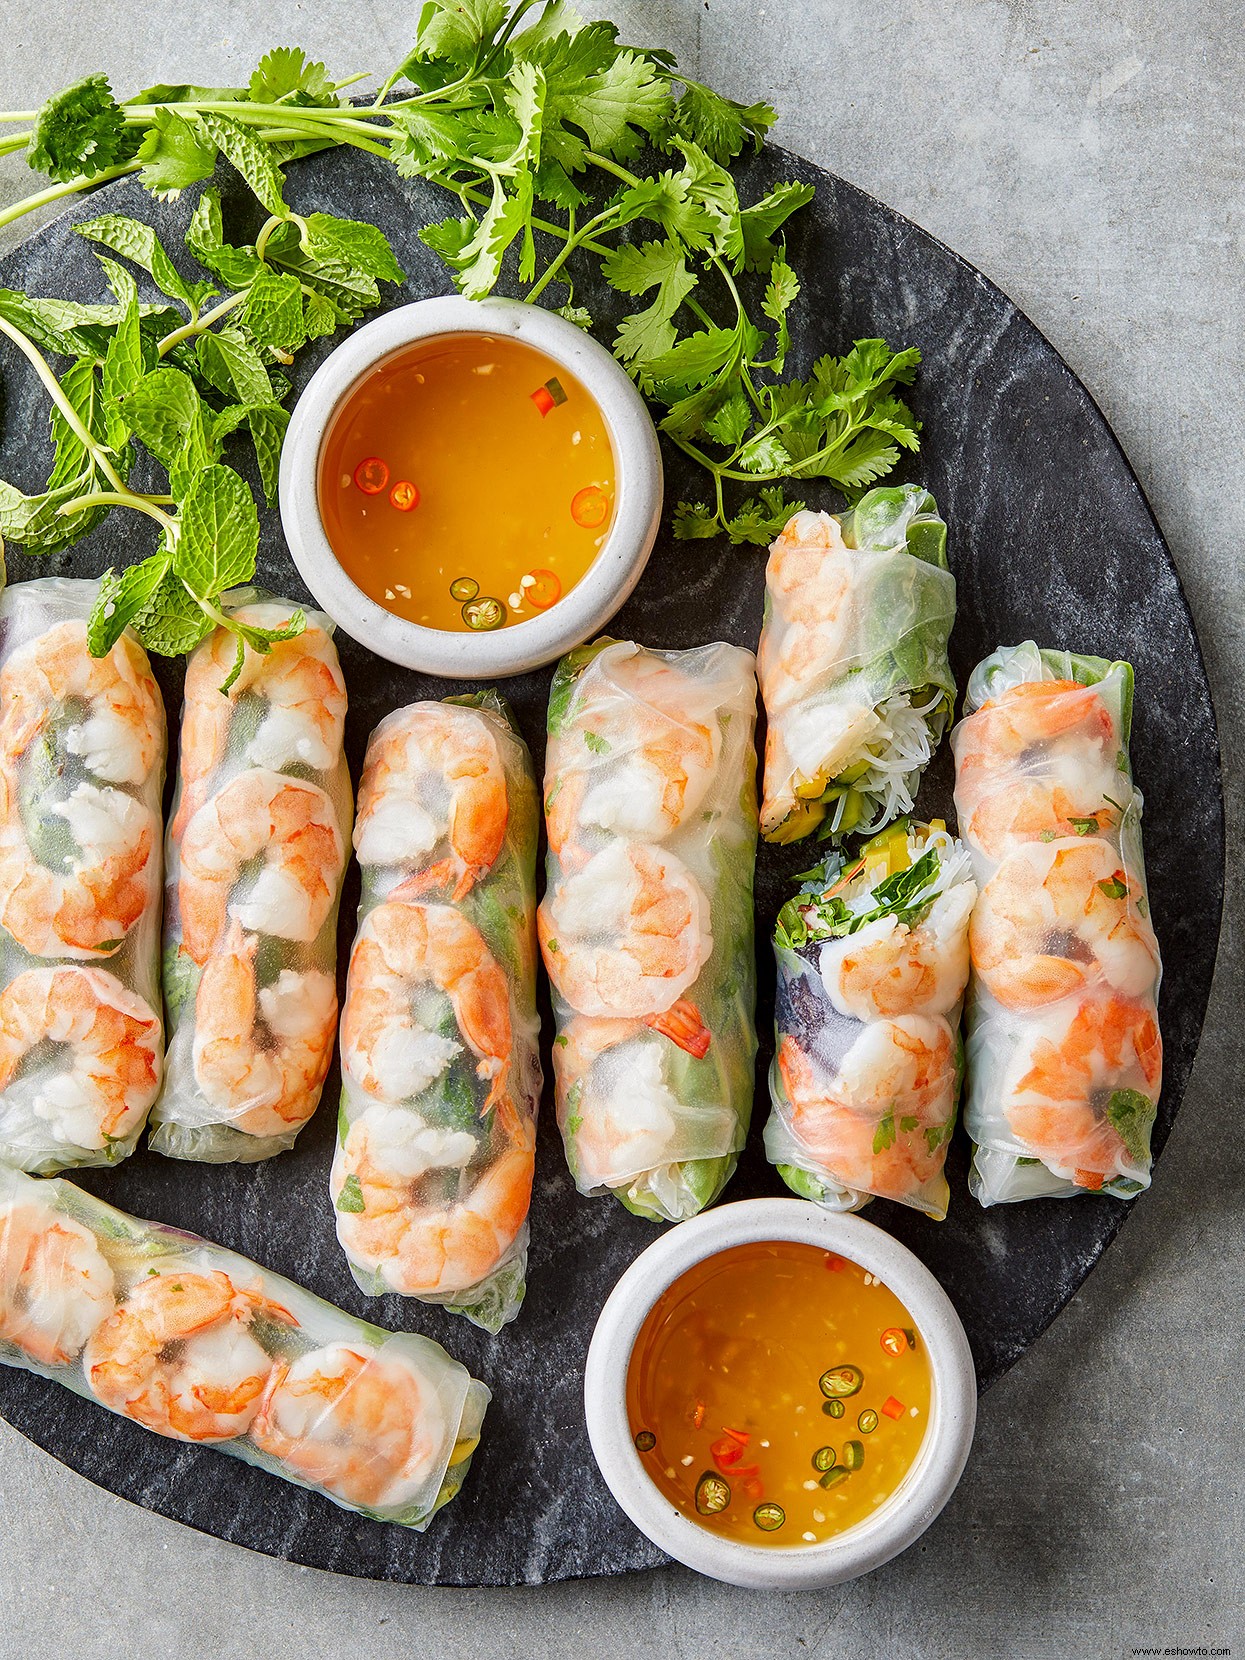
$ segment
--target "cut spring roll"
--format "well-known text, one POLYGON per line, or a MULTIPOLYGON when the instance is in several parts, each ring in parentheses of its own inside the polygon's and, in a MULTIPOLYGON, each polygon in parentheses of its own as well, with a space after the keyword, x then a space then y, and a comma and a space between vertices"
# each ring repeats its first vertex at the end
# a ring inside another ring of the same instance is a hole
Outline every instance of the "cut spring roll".
POLYGON ((946 528, 929 493, 916 485, 874 489, 842 518, 802 510, 792 518, 770 550, 758 670, 768 723, 760 828, 766 840, 786 844, 817 831, 822 837, 875 831, 912 808, 920 777, 950 722, 955 688, 946 650, 955 612, 955 582, 946 565, 946 528))
POLYGON ((551 687, 545 805, 549 837, 548 884, 537 922, 558 1025, 554 1054, 559 1122, 571 1171, 583 1194, 613 1191, 630 1210, 653 1219, 683 1220, 712 1203, 730 1178, 746 1136, 753 1096, 755 968, 752 884, 756 841, 754 660, 748 652, 720 643, 685 651, 657 651, 606 639, 563 658, 551 687))
POLYGON ((0 1159, 32 1172, 115 1163, 132 1153, 159 1088, 163 1051, 159 980, 162 797, 166 750, 164 705, 141 644, 127 631, 103 658, 89 653, 87 623, 98 591, 95 582, 55 578, 17 584, 0 595, 0 1069, 0 1159))
POLYGON ((330 1185, 339 1237, 360 1288, 375 1296, 393 1292, 445 1305, 493 1333, 517 1313, 524 1294, 536 1122, 541 1086, 535 1002, 535 870, 539 817, 532 761, 496 692, 416 705, 389 715, 371 734, 361 786, 354 844, 364 878, 358 932, 351 956, 342 1025, 342 1103, 330 1185))
POLYGON ((360 1514, 421 1530, 463 1484, 491 1393, 433 1341, 409 1333, 391 1333, 346 1314, 303 1289, 224 1248, 175 1229, 133 1218, 63 1180, 37 1180, 0 1168, 0 1362, 41 1375, 171 1440, 212 1445, 360 1514))
POLYGON ((776 1051, 769 1076, 773 1111, 765 1131, 766 1152, 791 1190, 832 1210, 856 1210, 876 1195, 906 1204, 940 1220, 946 1215, 950 1192, 942 1169, 955 1121, 962 1067, 959 1020, 969 970, 968 923, 977 895, 967 849, 942 826, 900 822, 871 840, 854 860, 833 853, 779 913, 775 936, 777 968, 776 1051))
POLYGON ((1028 642, 995 652, 974 670, 952 744, 957 767, 956 804, 981 891, 970 934, 972 969, 968 1013, 966 1124, 976 1146, 969 1186, 983 1204, 1100 1191, 1129 1198, 1150 1184, 1150 1138, 1161 1082, 1162 1047, 1157 1018, 1160 954, 1149 914, 1141 841, 1142 798, 1132 782, 1128 752, 1134 677, 1129 664, 1040 648, 1028 642))
MULTIPOLYGON (((167 837, 164 990, 170 1033, 165 1083, 152 1115, 152 1148, 169 1156, 215 1163, 256 1161, 288 1148, 316 1108, 331 1059, 336 1023, 336 920, 350 833, 352 798, 343 745, 346 692, 328 617, 307 613, 305 631, 259 651, 248 644, 238 670, 236 634, 219 627, 194 651, 187 668, 177 788, 167 837)), ((280 632, 297 609, 289 602, 253 592, 227 596, 228 610, 249 628, 280 632)))

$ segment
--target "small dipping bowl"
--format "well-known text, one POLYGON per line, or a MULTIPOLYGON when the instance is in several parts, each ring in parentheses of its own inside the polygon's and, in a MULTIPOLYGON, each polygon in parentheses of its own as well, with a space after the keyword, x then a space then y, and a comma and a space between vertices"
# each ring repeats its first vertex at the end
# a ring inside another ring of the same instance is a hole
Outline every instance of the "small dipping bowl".
POLYGON ((279 487, 281 521, 295 564, 317 602, 352 637, 395 664, 446 678, 485 679, 514 675, 547 664, 597 633, 631 594, 647 562, 658 529, 663 495, 662 468, 655 430, 639 393, 609 352, 577 326, 535 305, 503 299, 472 300, 444 295, 397 308, 366 324, 337 347, 317 370, 295 406, 282 451, 279 487), (319 505, 320 450, 342 404, 368 375, 419 341, 469 333, 508 337, 534 347, 576 378, 599 407, 613 448, 615 483, 613 518, 606 538, 584 575, 553 606, 535 617, 495 631, 461 632, 423 626, 391 613, 360 589, 341 566, 326 533, 319 505))
POLYGON ((948 1502, 967 1461, 975 1425, 977 1396, 974 1364, 963 1325, 941 1286, 914 1254, 883 1230, 853 1215, 833 1214, 800 1200, 777 1198, 725 1204, 669 1230, 644 1251, 619 1280, 599 1316, 588 1354, 584 1389, 587 1426, 594 1456, 615 1499, 638 1529, 671 1557, 705 1575, 731 1584, 760 1589, 796 1589, 829 1586, 869 1572, 901 1553, 927 1529, 948 1502), (632 1352, 648 1314, 660 1297, 691 1268, 735 1246, 776 1241, 799 1242, 848 1259, 876 1277, 905 1305, 924 1344, 931 1369, 930 1421, 918 1453, 894 1493, 866 1518, 829 1539, 815 1543, 751 1545, 709 1530, 676 1508, 651 1479, 634 1444, 627 1408, 627 1381, 632 1352))

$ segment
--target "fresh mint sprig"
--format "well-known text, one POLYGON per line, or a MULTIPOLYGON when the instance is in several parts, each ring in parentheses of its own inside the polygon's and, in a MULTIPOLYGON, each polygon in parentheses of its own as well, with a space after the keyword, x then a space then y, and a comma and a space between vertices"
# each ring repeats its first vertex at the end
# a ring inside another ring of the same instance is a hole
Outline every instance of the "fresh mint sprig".
MULTIPOLYGON (((239 639, 238 671, 244 642, 261 651, 303 628, 301 612, 278 632, 243 626, 220 609, 220 595, 254 577, 259 536, 258 510, 249 486, 230 462, 233 434, 248 432, 267 501, 274 502, 289 383, 280 371, 307 340, 333 331, 380 301, 379 280, 398 282, 403 276, 383 235, 372 226, 315 213, 304 219, 286 209, 271 154, 258 148, 267 206, 274 210, 253 245, 235 246, 224 240, 219 198, 210 186, 202 192, 185 237, 186 248, 211 276, 187 278, 150 225, 122 215, 107 214, 74 228, 96 246, 114 304, 44 300, 0 290, 0 331, 23 353, 50 395, 54 463, 44 490, 30 495, 0 481, 0 536, 41 554, 75 541, 117 508, 133 510, 156 522, 160 532, 157 550, 135 565, 105 573, 88 630, 91 651, 103 655, 128 625, 156 652, 173 655, 189 650, 217 623, 230 627, 239 639), (130 485, 133 462, 140 447, 165 471, 165 491, 140 492, 130 485), (142 304, 131 265, 144 272, 167 303, 142 304), (58 375, 48 356, 72 359, 58 375)), ((238 165, 254 166, 254 158, 239 146, 238 165)))
MULTIPOLYGON (((292 159, 331 146, 350 146, 388 160, 403 177, 428 179, 455 199, 457 211, 420 232, 468 297, 487 296, 508 267, 529 300, 554 300, 563 316, 591 325, 574 283, 586 260, 629 302, 612 342, 619 360, 659 409, 661 429, 712 478, 712 497, 676 508, 675 534, 688 540, 725 533, 735 543, 766 543, 798 505, 785 487, 822 479, 851 496, 873 484, 919 443, 919 424, 898 393, 914 377, 920 353, 862 340, 843 357, 823 356, 806 380, 787 374, 791 313, 800 293, 800 279, 783 243, 784 227, 813 196, 812 186, 793 179, 753 202, 742 203, 730 166, 748 145, 759 145, 776 117, 768 105, 736 103, 681 72, 669 52, 625 45, 608 22, 583 23, 562 0, 426 0, 409 54, 384 80, 371 104, 353 105, 342 94, 359 76, 337 81, 295 47, 268 53, 244 87, 157 86, 119 103, 99 74, 66 88, 40 110, 0 117, 34 126, 0 142, 0 151, 29 147, 30 161, 52 181, 50 188, 0 215, 0 225, 44 202, 133 171, 156 197, 167 198, 209 177, 221 156, 240 172, 260 202, 280 220, 265 261, 347 309, 351 292, 314 271, 330 257, 330 237, 279 213, 282 167, 292 159)), ((362 227, 337 248, 350 270, 366 270, 362 227)))

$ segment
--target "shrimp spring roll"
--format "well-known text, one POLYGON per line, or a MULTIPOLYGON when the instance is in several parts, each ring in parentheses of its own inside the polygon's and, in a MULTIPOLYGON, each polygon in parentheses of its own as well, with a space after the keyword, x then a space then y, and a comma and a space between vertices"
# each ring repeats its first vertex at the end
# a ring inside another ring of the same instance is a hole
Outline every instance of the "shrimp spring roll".
POLYGON ((100 658, 90 656, 87 623, 98 591, 95 582, 55 578, 20 583, 0 595, 0 1071, 0 1160, 33 1172, 116 1163, 133 1152, 159 1088, 163 1053, 159 979, 162 796, 166 750, 165 710, 145 652, 128 631, 100 658))
MULTIPOLYGON (((187 668, 177 788, 167 836, 164 989, 170 1032, 165 1082, 152 1116, 152 1148, 169 1156, 215 1163, 256 1161, 288 1148, 316 1108, 330 1063, 336 1026, 336 920, 351 827, 352 797, 343 744, 346 692, 328 617, 312 611, 302 632, 258 649, 248 642, 239 666, 237 635, 219 627, 194 651, 187 668)), ((279 636, 296 610, 291 603, 250 591, 227 596, 228 609, 245 628, 279 636)))
POLYGON ((842 518, 802 510, 792 518, 770 550, 758 671, 768 724, 760 824, 765 840, 787 844, 817 831, 822 837, 875 831, 912 808, 920 777, 950 722, 956 687, 946 651, 955 613, 955 582, 946 565, 946 528, 928 491, 914 485, 873 489, 842 518))
POLYGON ((982 893, 969 930, 972 968, 968 1009, 966 1123, 976 1147, 969 1186, 983 1204, 1100 1191, 1129 1198, 1150 1184, 1150 1135, 1161 1083, 1162 1047, 1157 1018, 1160 953, 1149 913, 1141 840, 1142 798, 1132 781, 1128 752, 1134 677, 1130 665, 1025 644, 993 653, 969 679, 964 718, 953 732, 957 809, 982 893))
POLYGON ((554 1052, 558 1114, 570 1169, 582 1194, 613 1191, 628 1209, 653 1219, 683 1220, 714 1201, 732 1174, 747 1133, 753 1096, 755 970, 752 886, 756 842, 754 661, 750 653, 722 643, 669 652, 604 639, 562 659, 551 689, 545 802, 549 843, 547 892, 537 917, 558 1027, 554 1052))
POLYGON ((937 821, 927 826, 900 821, 868 842, 854 861, 834 852, 780 912, 774 937, 777 966, 776 1051, 769 1076, 773 1110, 765 1132, 766 1151, 791 1190, 832 1210, 855 1210, 877 1195, 918 1209, 940 1220, 946 1215, 950 1192, 942 1169, 955 1121, 962 1067, 958 1024, 969 970, 968 927, 977 893, 967 849, 937 821))
POLYGON ((369 741, 354 839, 363 879, 359 927, 350 962, 342 1026, 342 1102, 331 1184, 338 1236, 360 1288, 375 1296, 393 1292, 445 1305, 493 1333, 517 1313, 524 1294, 536 1121, 541 1089, 535 1001, 535 869, 539 816, 532 761, 496 692, 412 705, 383 719, 369 741))
POLYGON ((462 1487, 491 1392, 430 1338, 386 1331, 354 1317, 231 1251, 181 1231, 133 1218, 61 1179, 39 1181, 0 1168, 0 1361, 50 1379, 172 1440, 210 1445, 363 1515, 421 1530, 462 1487))

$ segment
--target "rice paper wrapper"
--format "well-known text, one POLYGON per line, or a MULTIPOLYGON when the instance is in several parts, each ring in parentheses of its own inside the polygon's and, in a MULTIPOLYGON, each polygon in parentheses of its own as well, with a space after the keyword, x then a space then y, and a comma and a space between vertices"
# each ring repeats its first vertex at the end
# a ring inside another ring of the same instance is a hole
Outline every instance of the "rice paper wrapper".
POLYGON ((435 1342, 411 1333, 393 1333, 348 1315, 290 1281, 197 1236, 131 1217, 61 1179, 40 1181, 0 1168, 0 1362, 46 1377, 171 1439, 207 1443, 360 1514, 421 1530, 462 1487, 491 1393, 435 1342))
POLYGON ((811 940, 796 949, 777 940, 776 1046, 769 1079, 773 1109, 765 1130, 765 1151, 792 1190, 832 1211, 858 1210, 873 1197, 888 1198, 942 1220, 950 1199, 943 1166, 955 1123, 963 1071, 959 1026, 968 967, 968 923, 976 893, 962 846, 944 834, 937 844, 953 862, 943 866, 937 896, 927 915, 911 927, 890 917, 839 939, 811 940))
POLYGON ((1032 641, 995 652, 974 670, 952 745, 957 765, 956 805, 981 892, 972 935, 973 970, 967 1009, 967 1128, 976 1146, 969 1186, 983 1204, 1102 1191, 1130 1198, 1150 1184, 1150 1135, 1161 1085, 1162 1044, 1156 1018, 1161 965, 1147 894, 1141 834, 1142 798, 1132 779, 1128 750, 1134 677, 1129 664, 1038 647, 1032 641))
POLYGON ((911 809, 922 773, 949 723, 956 689, 946 650, 955 614, 955 582, 946 565, 946 528, 929 493, 917 485, 874 489, 842 519, 806 512, 797 513, 771 548, 757 669, 768 722, 761 827, 765 839, 790 843, 818 829, 823 835, 874 831, 911 809))
POLYGON ((144 649, 128 630, 101 660, 89 656, 88 622, 99 586, 91 581, 47 577, 11 586, 0 595, 0 986, 0 1159, 33 1172, 118 1163, 135 1149, 160 1085, 164 1046, 159 974, 162 863, 161 810, 166 754, 165 710, 144 649))
POLYGON ((612 1191, 636 1213, 675 1222, 695 1214, 718 1196, 734 1169, 750 1122, 756 1045, 753 886, 756 835, 754 660, 749 652, 720 643, 685 651, 658 651, 606 639, 563 658, 551 687, 545 802, 550 844, 547 893, 538 918, 558 1029, 553 1052, 560 1127, 575 1184, 585 1195, 612 1191))
POLYGON ((355 838, 363 881, 358 933, 352 954, 342 1024, 342 1095, 330 1188, 338 1235, 358 1285, 372 1296, 397 1292, 446 1306, 494 1333, 517 1314, 524 1295, 536 1122, 542 1085, 536 1008, 535 873, 540 810, 531 758, 499 695, 487 692, 398 710, 379 723, 368 744, 355 838))
MULTIPOLYGON (((236 664, 236 635, 217 628, 188 660, 177 785, 167 832, 163 980, 169 1030, 166 1077, 152 1116, 151 1147, 167 1156, 207 1162, 254 1162, 288 1149, 317 1106, 331 1060, 336 1021, 336 923, 342 882, 349 851, 353 801, 343 742, 346 696, 330 618, 311 609, 304 632, 261 653, 248 644, 240 671, 221 695, 236 664)), ((252 627, 277 630, 299 609, 293 603, 254 589, 227 594, 224 608, 252 627)))

